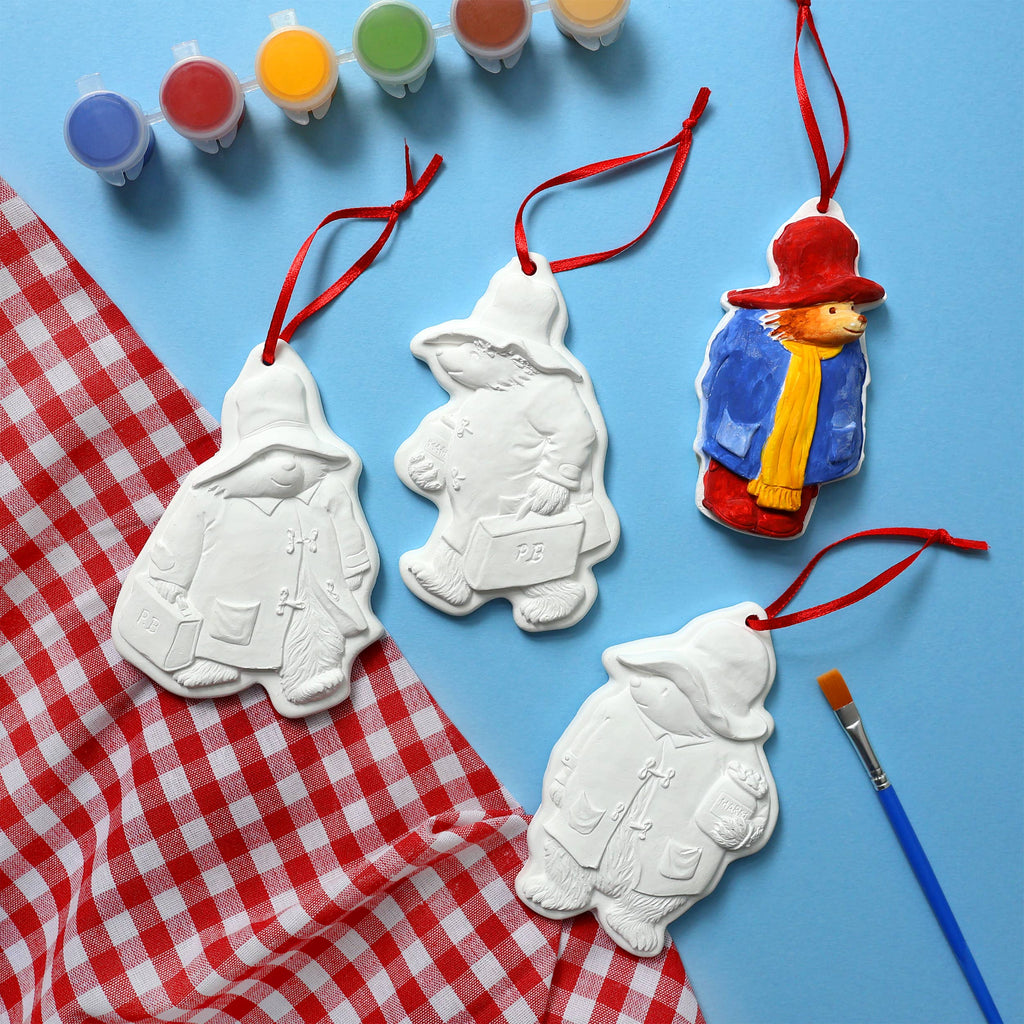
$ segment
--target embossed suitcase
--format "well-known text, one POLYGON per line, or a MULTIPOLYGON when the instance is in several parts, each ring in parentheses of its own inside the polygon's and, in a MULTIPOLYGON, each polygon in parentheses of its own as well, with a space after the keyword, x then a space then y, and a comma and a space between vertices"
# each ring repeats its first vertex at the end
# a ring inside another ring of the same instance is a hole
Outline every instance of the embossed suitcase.
POLYGON ((168 672, 177 671, 193 661, 202 621, 201 616, 192 608, 168 602, 156 591, 149 577, 140 574, 133 582, 133 591, 128 607, 132 608, 133 614, 124 617, 119 628, 124 640, 156 665, 168 672))
POLYGON ((483 590, 528 586, 561 578, 574 574, 582 545, 585 525, 583 516, 577 508, 573 507, 550 517, 531 512, 525 515, 509 514, 484 518, 477 523, 467 545, 464 561, 464 573, 473 590, 483 590))

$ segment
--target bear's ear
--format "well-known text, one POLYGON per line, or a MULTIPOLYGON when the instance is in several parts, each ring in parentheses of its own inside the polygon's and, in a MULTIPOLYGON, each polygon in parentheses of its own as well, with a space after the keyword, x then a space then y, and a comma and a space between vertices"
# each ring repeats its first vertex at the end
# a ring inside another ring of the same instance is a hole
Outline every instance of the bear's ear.
POLYGON ((681 663, 678 657, 666 652, 653 652, 649 654, 641 654, 631 657, 627 655, 617 655, 616 659, 620 665, 629 670, 645 675, 665 679, 684 691, 687 685, 691 685, 693 674, 688 665, 681 663))

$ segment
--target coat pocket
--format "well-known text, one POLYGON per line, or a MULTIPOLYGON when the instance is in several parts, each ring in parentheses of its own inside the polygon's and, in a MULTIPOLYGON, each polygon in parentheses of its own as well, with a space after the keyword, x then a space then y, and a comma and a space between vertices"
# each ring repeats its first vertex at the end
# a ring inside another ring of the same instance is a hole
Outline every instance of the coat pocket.
POLYGON ((856 424, 851 423, 843 425, 833 425, 830 438, 828 458, 830 464, 841 465, 858 457, 857 442, 859 433, 856 424))
POLYGON ((661 875, 671 880, 687 881, 694 877, 702 855, 702 850, 696 847, 688 846, 670 839, 666 844, 658 863, 658 870, 661 875))
POLYGON ((568 822, 572 829, 583 835, 590 835, 605 816, 605 810, 597 807, 592 803, 585 792, 581 792, 566 810, 568 822))
POLYGON ((715 441, 728 451, 741 458, 745 457, 749 450, 753 436, 759 425, 735 422, 730 416, 728 410, 723 410, 721 419, 715 433, 715 441))
POLYGON ((261 602, 232 602, 216 599, 206 619, 206 631, 212 639, 240 646, 248 646, 252 638, 261 602))

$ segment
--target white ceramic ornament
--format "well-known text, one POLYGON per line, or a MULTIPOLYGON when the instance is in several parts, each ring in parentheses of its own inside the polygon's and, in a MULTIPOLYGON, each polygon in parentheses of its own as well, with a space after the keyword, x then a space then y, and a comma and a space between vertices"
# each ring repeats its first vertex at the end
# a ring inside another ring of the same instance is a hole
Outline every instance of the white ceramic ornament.
POLYGON ((777 666, 769 631, 757 632, 746 626, 747 616, 766 616, 757 604, 745 603, 697 617, 676 633, 611 647, 602 656, 610 680, 588 699, 553 749, 544 778, 542 803, 528 830, 529 858, 516 880, 517 893, 528 906, 548 918, 561 919, 591 909, 614 942, 639 956, 654 956, 664 947, 666 926, 715 888, 729 863, 761 850, 774 830, 778 808, 776 788, 762 747, 775 727, 763 704, 777 666))
POLYGON ((286 717, 300 717, 334 706, 349 695, 351 662, 384 631, 369 606, 379 566, 378 554, 356 495, 361 460, 328 426, 314 379, 292 345, 279 343, 272 366, 262 363, 263 345, 254 348, 224 400, 222 450, 189 474, 127 575, 112 616, 113 641, 120 653, 159 684, 182 697, 210 697, 234 693, 254 684, 264 687, 277 710, 286 717))
POLYGON ((515 258, 494 276, 469 318, 449 321, 418 333, 410 346, 451 396, 447 404, 428 415, 396 454, 395 467, 404 484, 436 503, 439 518, 425 546, 401 556, 402 578, 414 594, 441 611, 463 616, 499 596, 510 601, 516 623, 525 630, 538 631, 571 626, 584 616, 598 595, 592 565, 608 557, 617 546, 620 524, 602 483, 608 436, 593 387, 585 368, 563 345, 568 319, 565 302, 546 259, 531 252, 537 271, 528 276, 515 258))

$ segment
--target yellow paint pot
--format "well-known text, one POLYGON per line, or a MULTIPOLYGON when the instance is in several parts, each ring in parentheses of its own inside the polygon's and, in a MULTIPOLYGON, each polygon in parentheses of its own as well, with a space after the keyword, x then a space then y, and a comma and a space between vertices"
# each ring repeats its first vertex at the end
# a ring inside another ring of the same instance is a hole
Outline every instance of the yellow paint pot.
POLYGON ((256 79, 262 91, 296 123, 307 124, 311 113, 318 120, 326 114, 338 81, 338 69, 335 51, 324 37, 310 28, 296 24, 294 11, 285 11, 271 16, 273 31, 265 38, 256 54, 255 63, 256 79))

